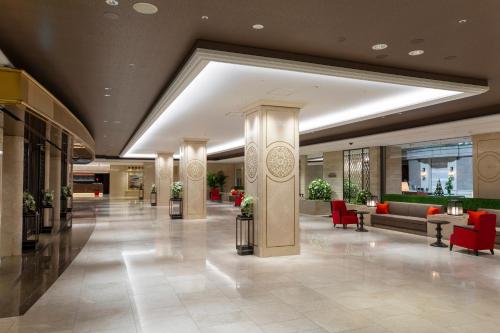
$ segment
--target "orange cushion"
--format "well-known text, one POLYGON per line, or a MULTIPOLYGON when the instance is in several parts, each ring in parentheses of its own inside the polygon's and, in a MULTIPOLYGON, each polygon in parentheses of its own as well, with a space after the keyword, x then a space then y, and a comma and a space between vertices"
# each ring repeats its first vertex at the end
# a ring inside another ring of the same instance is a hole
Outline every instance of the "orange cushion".
POLYGON ((378 205, 377 203, 376 213, 379 214, 388 214, 389 212, 389 204, 387 203, 382 203, 384 204, 379 203, 378 205))
POLYGON ((427 210, 427 214, 426 214, 427 216, 432 215, 438 214, 440 213, 440 209, 436 207, 429 207, 427 210))
POLYGON ((487 214, 487 211, 473 211, 469 210, 468 213, 469 216, 468 220, 468 224, 470 225, 474 225, 478 222, 481 215, 487 214))

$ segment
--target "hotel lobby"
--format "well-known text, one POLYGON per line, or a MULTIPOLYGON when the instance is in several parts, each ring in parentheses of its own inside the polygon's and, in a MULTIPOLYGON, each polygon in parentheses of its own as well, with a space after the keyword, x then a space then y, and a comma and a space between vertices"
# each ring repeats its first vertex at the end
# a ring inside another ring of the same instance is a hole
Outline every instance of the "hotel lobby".
POLYGON ((495 16, 500 4, 422 1, 411 3, 389 0, 361 4, 345 1, 147 1, 104 0, 51 2, 0 0, 0 296, 0 333, 45 332, 103 333, 202 332, 318 333, 323 332, 500 332, 500 164, 500 73, 495 62, 500 49, 492 40, 500 25, 495 16))

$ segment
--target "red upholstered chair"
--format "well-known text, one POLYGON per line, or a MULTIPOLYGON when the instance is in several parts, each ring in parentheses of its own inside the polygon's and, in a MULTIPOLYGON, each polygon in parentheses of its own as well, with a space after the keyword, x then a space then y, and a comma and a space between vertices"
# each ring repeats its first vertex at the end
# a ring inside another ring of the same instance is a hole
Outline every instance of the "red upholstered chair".
POLYGON ((474 250, 476 255, 479 255, 479 250, 489 250, 493 255, 496 235, 496 215, 492 214, 482 214, 474 226, 461 226, 455 225, 450 240, 450 252, 454 245, 474 250))
POLYGON ((347 227, 347 224, 357 224, 359 223, 357 215, 355 211, 351 210, 347 210, 345 202, 342 200, 332 200, 331 203, 332 216, 334 227, 338 224, 342 224, 344 229, 347 227))
POLYGON ((219 188, 214 188, 210 190, 210 200, 215 201, 221 201, 222 199, 219 188))
POLYGON ((235 199, 235 207, 240 207, 243 199, 244 197, 244 192, 240 192, 238 196, 235 199))

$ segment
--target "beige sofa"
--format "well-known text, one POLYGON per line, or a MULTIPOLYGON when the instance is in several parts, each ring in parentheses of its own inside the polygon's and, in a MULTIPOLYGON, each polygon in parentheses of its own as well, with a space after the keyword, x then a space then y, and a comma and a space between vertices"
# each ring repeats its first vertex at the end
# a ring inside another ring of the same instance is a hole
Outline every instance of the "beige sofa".
POLYGON ((371 214, 371 225, 373 226, 422 235, 427 235, 427 209, 430 207, 435 207, 439 208, 441 213, 444 212, 444 206, 438 205, 388 201, 389 207, 389 214, 371 214))

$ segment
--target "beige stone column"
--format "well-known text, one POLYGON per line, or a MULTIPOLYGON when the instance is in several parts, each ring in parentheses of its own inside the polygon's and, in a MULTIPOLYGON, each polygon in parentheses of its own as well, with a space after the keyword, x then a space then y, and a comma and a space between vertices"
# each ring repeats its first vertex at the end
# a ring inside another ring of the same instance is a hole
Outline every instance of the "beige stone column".
POLYGON ((57 148, 51 145, 50 152, 50 190, 52 190, 54 194, 54 202, 53 206, 54 212, 54 218, 53 233, 58 232, 60 228, 61 197, 61 151, 60 149, 62 145, 62 133, 60 129, 55 127, 51 127, 51 140, 57 147, 57 148))
POLYGON ((2 235, 1 237, 2 225, 2 210, 3 190, 2 186, 3 170, 3 160, 4 150, 3 145, 4 137, 3 139, 4 133, 4 113, 0 111, 0 189, 2 189, 0 192, 0 248, 1 250, 2 235))
POLYGON ((8 110, 15 115, 20 121, 14 119, 7 115, 4 115, 3 143, 2 184, 2 216, 0 228, 0 256, 7 256, 22 255, 22 249, 23 188, 24 152, 24 109, 18 108, 12 108, 8 110))
POLYGON ((472 137, 473 145, 473 196, 480 198, 500 199, 500 133, 489 133, 491 134, 476 135, 472 137))
POLYGON ((68 135, 67 156, 67 186, 71 187, 73 190, 73 146, 74 140, 73 136, 69 135, 68 135))
POLYGON ((402 172, 402 150, 400 146, 386 146, 385 149, 385 194, 401 194, 402 172))
POLYGON ((144 194, 145 200, 148 199, 151 191, 152 185, 156 183, 156 179, 155 162, 146 162, 143 164, 144 176, 144 194))
MULTIPOLYGON (((51 146, 49 142, 45 140, 45 165, 44 170, 45 168, 44 181, 44 190, 51 190, 50 181, 51 150, 51 146)), ((47 226, 51 223, 50 218, 51 218, 51 214, 49 210, 45 210, 44 217, 43 226, 47 226)), ((51 136, 51 127, 50 123, 46 123, 45 139, 46 138, 50 140, 51 136)), ((56 199, 54 196, 54 202, 56 199)))
POLYGON ((370 186, 369 190, 371 194, 377 196, 381 199, 381 185, 380 181, 381 177, 381 158, 380 147, 379 146, 375 147, 369 147, 369 154, 370 176, 370 186))
POLYGON ((155 162, 155 182, 157 193, 157 204, 160 205, 164 205, 164 206, 169 204, 171 189, 171 185, 173 181, 173 153, 158 153, 155 162))
POLYGON ((206 178, 207 159, 206 152, 207 139, 185 139, 181 146, 181 154, 179 168, 180 180, 184 186, 183 195, 183 215, 184 219, 202 219, 206 218, 206 195, 207 191, 206 178))
POLYGON ((300 189, 299 194, 302 194, 304 198, 307 198, 308 184, 306 184, 306 179, 307 159, 307 155, 300 155, 299 164, 299 171, 300 175, 299 179, 300 189))
POLYGON ((255 254, 262 257, 299 254, 300 250, 299 239, 299 163, 298 108, 262 105, 245 111, 245 193, 254 197, 255 201, 254 213, 256 244, 255 254))
POLYGON ((323 178, 331 185, 332 191, 332 199, 343 199, 343 174, 344 170, 343 157, 343 151, 335 151, 331 152, 327 152, 323 153, 323 178))

